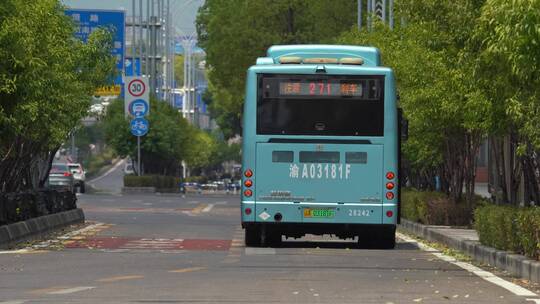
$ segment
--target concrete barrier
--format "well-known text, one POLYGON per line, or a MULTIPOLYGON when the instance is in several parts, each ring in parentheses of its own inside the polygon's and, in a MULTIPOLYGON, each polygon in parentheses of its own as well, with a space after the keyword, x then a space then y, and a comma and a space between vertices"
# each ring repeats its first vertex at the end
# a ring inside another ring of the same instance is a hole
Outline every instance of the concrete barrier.
POLYGON ((428 226, 402 219, 399 227, 404 230, 419 237, 423 238, 429 241, 441 243, 451 248, 461 251, 469 256, 476 261, 482 263, 490 265, 509 272, 513 276, 529 280, 536 283, 540 283, 540 261, 533 260, 521 255, 515 254, 508 252, 498 250, 481 244, 477 241, 473 240, 462 239, 445 234, 443 227, 435 226, 428 226))
POLYGON ((85 219, 82 209, 77 209, 71 210, 49 215, 39 217, 24 221, 2 226, 0 226, 0 248, 3 249, 9 248, 20 242, 26 241, 39 238, 46 234, 55 230, 72 224, 83 223, 85 219))

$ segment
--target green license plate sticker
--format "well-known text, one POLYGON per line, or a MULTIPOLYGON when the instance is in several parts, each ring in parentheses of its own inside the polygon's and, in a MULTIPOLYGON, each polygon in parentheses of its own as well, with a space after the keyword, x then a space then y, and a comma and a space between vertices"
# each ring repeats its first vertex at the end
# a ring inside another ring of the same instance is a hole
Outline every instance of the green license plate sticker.
POLYGON ((335 209, 319 209, 305 208, 304 211, 304 218, 334 218, 335 214, 335 209))

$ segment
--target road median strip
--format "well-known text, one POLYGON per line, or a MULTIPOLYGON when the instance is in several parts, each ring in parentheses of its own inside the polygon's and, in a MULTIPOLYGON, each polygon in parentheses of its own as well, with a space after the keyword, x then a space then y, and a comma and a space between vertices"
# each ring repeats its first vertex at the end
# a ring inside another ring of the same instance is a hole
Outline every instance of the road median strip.
POLYGON ((0 226, 0 248, 6 249, 19 243, 24 241, 38 239, 49 233, 73 224, 84 223, 85 217, 82 209, 78 208, 71 210, 62 212, 43 216, 7 225, 0 226))

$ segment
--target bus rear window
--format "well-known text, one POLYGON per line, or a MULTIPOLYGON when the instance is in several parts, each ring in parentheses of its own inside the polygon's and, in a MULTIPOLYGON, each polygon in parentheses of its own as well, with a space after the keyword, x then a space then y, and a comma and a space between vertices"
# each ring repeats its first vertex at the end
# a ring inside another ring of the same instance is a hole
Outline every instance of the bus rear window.
POLYGON ((302 151, 299 153, 299 157, 300 163, 339 163, 340 161, 340 156, 339 152, 318 152, 306 151, 302 151))
POLYGON ((292 75, 259 75, 257 111, 257 133, 268 135, 312 135, 335 136, 383 136, 384 130, 384 76, 350 76, 292 75))

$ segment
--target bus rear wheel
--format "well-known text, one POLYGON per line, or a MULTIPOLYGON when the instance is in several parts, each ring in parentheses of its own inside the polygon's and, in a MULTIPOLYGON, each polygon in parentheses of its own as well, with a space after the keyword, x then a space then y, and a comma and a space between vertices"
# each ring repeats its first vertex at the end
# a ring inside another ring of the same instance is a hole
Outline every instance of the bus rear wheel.
POLYGON ((259 227, 255 226, 246 226, 245 229, 245 245, 248 247, 257 247, 261 245, 261 231, 259 227))
POLYGON ((386 227, 381 229, 378 234, 378 238, 380 241, 380 247, 383 249, 394 249, 396 244, 395 234, 396 230, 396 226, 392 226, 390 227, 386 227))

